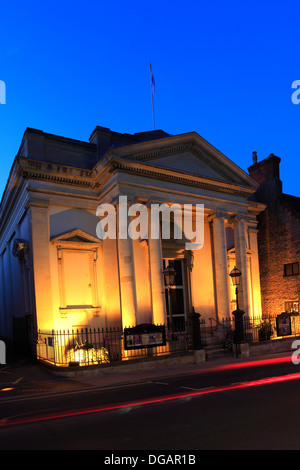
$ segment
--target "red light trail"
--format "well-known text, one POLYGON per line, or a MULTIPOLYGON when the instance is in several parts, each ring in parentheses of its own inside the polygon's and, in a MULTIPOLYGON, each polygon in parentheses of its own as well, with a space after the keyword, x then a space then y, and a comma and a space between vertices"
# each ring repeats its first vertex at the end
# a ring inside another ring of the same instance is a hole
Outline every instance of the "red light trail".
POLYGON ((285 382, 300 379, 300 373, 296 373, 282 376, 278 376, 256 380, 235 384, 206 389, 202 389, 184 393, 171 395, 123 403, 104 405, 97 407, 68 411, 44 415, 37 415, 25 418, 17 418, 13 419, 5 418, 0 421, 0 428, 10 426, 34 423, 50 420, 72 417, 109 411, 114 411, 129 408, 154 404, 158 404, 175 400, 197 397, 211 394, 233 390, 239 390, 253 387, 285 382))
POLYGON ((242 368, 255 367, 275 364, 286 363, 292 363, 291 355, 286 357, 283 357, 267 359, 248 361, 247 362, 235 363, 226 364, 214 367, 208 369, 204 369, 200 370, 200 373, 204 373, 221 371, 237 369, 242 368))

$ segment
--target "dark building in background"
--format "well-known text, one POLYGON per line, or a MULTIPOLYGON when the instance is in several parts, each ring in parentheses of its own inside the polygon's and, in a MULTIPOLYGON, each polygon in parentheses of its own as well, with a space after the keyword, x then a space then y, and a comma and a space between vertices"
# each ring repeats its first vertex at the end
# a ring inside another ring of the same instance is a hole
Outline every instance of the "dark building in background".
POLYGON ((299 270, 300 254, 300 198, 282 193, 282 183, 280 179, 280 165, 281 159, 273 154, 258 163, 255 151, 253 157, 253 164, 248 169, 250 176, 261 185, 254 196, 254 201, 267 204, 266 209, 258 215, 258 238, 262 303, 262 316, 277 315, 283 312, 299 313, 300 289, 300 274, 299 270))

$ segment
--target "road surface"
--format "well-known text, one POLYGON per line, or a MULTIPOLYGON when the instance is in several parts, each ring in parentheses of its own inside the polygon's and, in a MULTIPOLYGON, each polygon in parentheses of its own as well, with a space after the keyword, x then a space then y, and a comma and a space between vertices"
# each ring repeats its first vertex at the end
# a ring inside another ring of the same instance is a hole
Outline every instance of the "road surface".
POLYGON ((287 362, 267 363, 236 368, 231 368, 174 377, 162 380, 101 389, 77 390, 31 397, 17 397, 0 401, 0 449, 84 450, 93 449, 105 451, 121 450, 126 451, 176 450, 249 449, 300 449, 299 425, 300 419, 299 401, 300 393, 300 367, 287 362))

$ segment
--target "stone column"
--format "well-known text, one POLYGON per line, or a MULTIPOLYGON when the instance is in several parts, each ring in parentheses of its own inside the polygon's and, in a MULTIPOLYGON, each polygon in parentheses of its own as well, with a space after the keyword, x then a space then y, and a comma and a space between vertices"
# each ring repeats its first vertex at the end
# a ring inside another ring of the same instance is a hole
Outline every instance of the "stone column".
POLYGON ((147 203, 148 211, 148 243, 149 255, 150 277, 151 287, 152 309, 152 320, 155 325, 167 325, 166 310, 164 289, 163 268, 162 245, 160 229, 158 226, 158 238, 151 237, 151 205, 147 203))
POLYGON ((49 218, 48 207, 49 206, 37 203, 29 203, 31 215, 31 227, 32 245, 33 265, 34 279, 35 299, 36 309, 37 327, 42 330, 50 330, 54 328, 55 312, 53 312, 53 306, 51 282, 50 255, 50 239, 49 218))
POLYGON ((128 214, 128 205, 120 203, 117 208, 117 213, 118 229, 117 233, 118 243, 118 252, 119 274, 122 318, 122 324, 123 328, 136 326, 137 314, 136 289, 135 280, 134 259, 132 239, 128 236, 128 226, 130 222, 128 214))
POLYGON ((250 311, 249 302, 249 291, 247 259, 246 227, 246 222, 244 217, 238 215, 233 219, 234 227, 235 248, 236 262, 236 267, 242 272, 241 276, 240 285, 238 290, 239 298, 239 305, 240 309, 244 311, 246 316, 248 316, 250 311))
POLYGON ((229 318, 230 314, 229 291, 229 278, 227 258, 227 252, 225 230, 225 219, 229 216, 224 213, 217 212, 208 218, 212 220, 213 228, 214 263, 215 271, 216 296, 217 298, 217 309, 218 319, 229 318))
POLYGON ((253 317, 261 317, 262 314, 261 295, 260 275, 259 264, 258 244, 257 237, 258 231, 256 227, 252 227, 250 226, 248 230, 249 234, 250 244, 250 248, 252 252, 251 259, 251 267, 252 287, 253 293, 252 291, 253 302, 252 300, 253 306, 253 317))

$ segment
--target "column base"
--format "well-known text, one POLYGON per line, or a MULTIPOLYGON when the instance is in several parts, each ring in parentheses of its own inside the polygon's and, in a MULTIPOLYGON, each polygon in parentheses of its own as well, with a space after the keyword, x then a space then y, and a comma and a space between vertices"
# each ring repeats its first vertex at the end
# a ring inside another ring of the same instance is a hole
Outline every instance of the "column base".
POLYGON ((233 317, 234 315, 235 321, 234 341, 235 344, 239 344, 243 342, 244 340, 244 327, 243 316, 245 312, 239 309, 232 312, 233 317))

